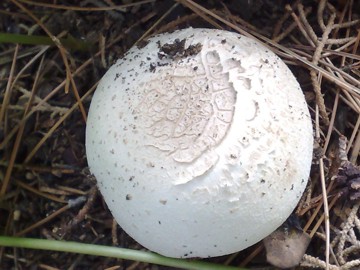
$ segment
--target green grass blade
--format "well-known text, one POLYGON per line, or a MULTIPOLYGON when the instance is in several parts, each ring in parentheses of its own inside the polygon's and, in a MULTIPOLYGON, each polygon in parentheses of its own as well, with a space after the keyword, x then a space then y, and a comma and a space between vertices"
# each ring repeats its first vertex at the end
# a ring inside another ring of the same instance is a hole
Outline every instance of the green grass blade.
MULTIPOLYGON (((55 44, 51 38, 47 36, 31 35, 27 35, 7 33, 0 32, 0 43, 14 43, 28 45, 55 45, 55 44)), ((84 42, 86 41, 76 39, 70 36, 69 37, 60 39, 61 44, 68 49, 85 51, 90 49, 91 45, 89 42, 84 42)))
POLYGON ((117 258, 161 265, 165 266, 176 267, 184 269, 199 270, 246 270, 241 268, 216 264, 207 262, 186 260, 184 259, 178 259, 165 257, 154 253, 144 251, 121 248, 99 245, 80 243, 76 242, 52 240, 24 238, 0 236, 0 246, 14 247, 56 251, 65 252, 77 253, 89 255, 102 256, 117 258))

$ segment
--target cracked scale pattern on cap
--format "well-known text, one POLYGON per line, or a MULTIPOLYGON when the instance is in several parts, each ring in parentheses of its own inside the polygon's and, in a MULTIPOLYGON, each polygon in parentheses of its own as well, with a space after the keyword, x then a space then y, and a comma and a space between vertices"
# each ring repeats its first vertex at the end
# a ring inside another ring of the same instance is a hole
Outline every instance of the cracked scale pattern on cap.
POLYGON ((241 250, 261 240, 282 224, 294 209, 306 185, 312 157, 312 129, 311 120, 303 94, 296 80, 287 67, 276 55, 255 41, 237 34, 221 30, 188 28, 150 38, 142 48, 134 47, 107 72, 99 84, 90 106, 86 134, 86 149, 90 169, 97 179, 99 188, 109 208, 119 224, 126 232, 141 244, 154 251, 170 257, 208 257, 224 255, 241 250))

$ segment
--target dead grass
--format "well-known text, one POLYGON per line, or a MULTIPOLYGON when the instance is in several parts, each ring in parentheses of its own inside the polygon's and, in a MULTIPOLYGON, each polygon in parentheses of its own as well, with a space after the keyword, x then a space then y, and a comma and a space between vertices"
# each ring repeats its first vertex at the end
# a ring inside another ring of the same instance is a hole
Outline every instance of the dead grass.
MULTIPOLYGON (((342 1, 310 0, 288 2, 283 0, 210 1, 206 5, 190 0, 166 1, 123 1, 131 4, 115 6, 111 0, 88 0, 71 7, 71 1, 54 1, 47 4, 22 0, 8 0, 0 3, 0 32, 49 36, 53 41, 55 46, 0 44, 0 225, 0 234, 55 239, 62 239, 142 249, 139 245, 127 236, 115 223, 95 188, 95 182, 87 173, 84 143, 86 113, 95 87, 105 70, 131 46, 152 34, 190 26, 226 29, 256 38, 271 48, 289 65, 301 84, 312 115, 317 145, 309 186, 297 210, 304 229, 311 235, 312 241, 300 268, 315 267, 334 269, 360 269, 360 239, 359 202, 342 195, 345 187, 334 180, 340 165, 337 160, 339 134, 349 139, 345 150, 351 163, 357 164, 360 147, 360 20, 360 3, 355 0, 342 1), (74 50, 61 44, 62 37, 88 42, 89 50, 74 50)), ((0 247, 0 264, 5 270, 14 267, 18 269, 83 269, 162 269, 141 263, 71 254, 54 253, 0 247)), ((267 267, 261 243, 237 254, 214 259, 219 263, 251 267, 267 267)))

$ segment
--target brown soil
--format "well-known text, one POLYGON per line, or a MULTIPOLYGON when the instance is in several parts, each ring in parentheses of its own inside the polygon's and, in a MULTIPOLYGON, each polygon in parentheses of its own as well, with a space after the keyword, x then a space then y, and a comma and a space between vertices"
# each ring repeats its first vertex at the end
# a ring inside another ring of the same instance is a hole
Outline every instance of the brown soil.
MULTIPOLYGON (((138 249, 143 249, 117 226, 95 186, 96 182, 88 173, 84 145, 85 119, 94 88, 108 67, 134 44, 142 41, 151 34, 189 27, 219 28, 253 35, 270 46, 291 68, 301 85, 309 105, 315 128, 318 132, 309 187, 296 212, 300 225, 313 237, 306 254, 320 259, 311 263, 304 257, 301 269, 318 265, 325 261, 326 247, 324 239, 336 240, 343 228, 341 224, 353 225, 353 243, 346 239, 343 249, 353 246, 355 250, 344 257, 336 241, 330 261, 332 265, 356 262, 346 269, 360 269, 356 261, 360 256, 360 226, 348 221, 348 214, 357 206, 360 189, 359 171, 356 166, 360 145, 360 135, 358 131, 360 107, 360 47, 360 1, 341 1, 307 0, 301 1, 267 0, 198 1, 200 7, 190 0, 168 1, 163 0, 137 1, 86 0, 77 2, 63 0, 45 1, 48 5, 33 1, 8 0, 0 2, 0 33, 8 33, 57 37, 61 40, 54 46, 18 44, 14 41, 0 43, 0 235, 67 240, 138 249), (321 219, 324 215, 321 173, 325 175, 326 193, 330 206, 330 234, 326 233, 325 224, 321 219), (339 135, 344 135, 349 141, 348 155, 349 163, 344 163, 339 157, 339 135), (112 2, 131 3, 127 7, 115 8, 112 2), (331 14, 336 14, 335 23, 342 27, 331 26, 331 14), (332 181, 339 173, 340 167, 341 181, 332 181), (73 41, 69 45, 64 39, 73 41), (324 34, 331 27, 328 35, 324 34)), ((0 269, 171 269, 166 267, 116 259, 75 254, 0 247, 0 269)), ((260 243, 237 254, 208 260, 219 263, 252 268, 270 269, 265 257, 265 252, 260 243)), ((356 209, 355 216, 360 215, 356 209)))

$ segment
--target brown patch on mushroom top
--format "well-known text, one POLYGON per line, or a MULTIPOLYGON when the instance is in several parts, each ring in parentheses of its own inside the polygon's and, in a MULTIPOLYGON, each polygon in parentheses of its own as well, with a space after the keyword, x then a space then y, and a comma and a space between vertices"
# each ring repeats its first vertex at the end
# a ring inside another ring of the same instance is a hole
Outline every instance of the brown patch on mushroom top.
POLYGON ((175 38, 174 43, 167 43, 161 46, 160 42, 159 45, 159 51, 158 55, 159 59, 164 59, 162 58, 167 57, 171 59, 182 58, 195 55, 199 53, 200 52, 202 48, 202 44, 198 43, 194 45, 191 45, 186 48, 185 49, 185 45, 186 39, 176 39, 175 38))

